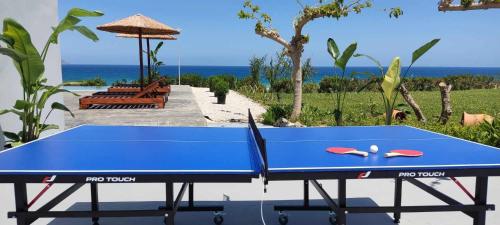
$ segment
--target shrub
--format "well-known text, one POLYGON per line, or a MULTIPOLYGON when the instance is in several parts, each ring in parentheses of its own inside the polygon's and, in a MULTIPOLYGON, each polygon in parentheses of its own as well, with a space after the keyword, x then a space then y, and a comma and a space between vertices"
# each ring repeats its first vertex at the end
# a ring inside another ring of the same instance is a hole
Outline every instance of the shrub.
POLYGON ((239 88, 243 86, 253 86, 261 84, 256 82, 255 82, 254 78, 251 76, 247 76, 242 79, 237 80, 236 85, 237 88, 239 88))
POLYGON ((229 85, 226 81, 221 79, 217 79, 214 85, 214 92, 215 96, 222 96, 226 95, 229 91, 229 85))
POLYGON ((69 82, 67 82, 63 85, 70 86, 104 86, 106 85, 106 81, 98 76, 96 78, 85 80, 69 82))
MULTIPOLYGON (((439 90, 437 84, 442 81, 444 81, 449 84, 453 85, 453 90, 487 89, 495 88, 500 82, 493 77, 489 76, 463 75, 458 75, 454 76, 449 76, 442 78, 418 77, 404 79, 404 82, 409 91, 430 91, 439 90)), ((323 93, 327 93, 340 91, 340 78, 333 76, 324 76, 320 82, 319 92, 323 93)), ((365 86, 369 80, 363 79, 353 78, 355 79, 348 80, 346 85, 347 91, 352 92, 356 91, 365 86)), ((364 90, 371 91, 376 91, 377 86, 373 84, 369 84, 364 90)))
POLYGON ((327 124, 329 119, 332 114, 332 112, 331 111, 318 108, 318 107, 307 104, 304 104, 302 108, 302 112, 299 118, 299 121, 303 124, 307 126, 316 126, 324 124, 327 124))
POLYGON ((256 84, 254 85, 245 85, 238 87, 237 91, 243 94, 248 96, 249 95, 253 95, 259 93, 261 94, 266 92, 266 88, 261 84, 256 84))
POLYGON ((500 147, 500 125, 496 120, 491 124, 486 122, 476 126, 465 127, 459 124, 455 123, 449 123, 445 125, 438 123, 429 123, 423 124, 419 123, 413 124, 409 120, 410 125, 416 126, 425 129, 444 134, 468 140, 496 147, 500 147))
POLYGON ((163 79, 167 85, 179 84, 178 83, 178 79, 174 77, 168 76, 162 76, 163 79))
POLYGON ((317 93, 319 90, 320 86, 318 84, 314 83, 305 83, 303 86, 303 93, 317 93))
POLYGON ((493 146, 500 148, 500 126, 499 122, 496 121, 498 120, 494 120, 491 124, 487 122, 485 122, 479 125, 479 129, 480 131, 481 132, 477 133, 478 137, 478 142, 493 146))
POLYGON ((266 112, 262 115, 263 119, 262 123, 268 125, 274 125, 277 120, 281 118, 289 118, 291 115, 293 108, 293 106, 288 104, 274 104, 269 107, 266 112))
POLYGON ((236 89, 237 80, 236 76, 232 75, 227 75, 227 74, 225 75, 217 75, 214 77, 218 77, 223 80, 227 82, 229 86, 229 89, 233 89, 232 90, 236 89))
POLYGON ((96 78, 88 80, 85 82, 83 82, 87 84, 87 86, 104 86, 106 85, 106 81, 100 77, 96 77, 96 78))
POLYGON ((207 87, 207 79, 197 74, 185 74, 181 76, 181 84, 184 85, 189 85, 193 87, 207 87))
POLYGON ((495 86, 495 82, 498 84, 498 80, 496 82, 493 77, 485 76, 463 75, 457 75, 455 76, 449 76, 442 79, 443 80, 447 83, 453 85, 453 90, 460 90, 481 89, 485 89, 494 88, 495 86))
POLYGON ((247 76, 242 79, 237 80, 236 87, 238 91, 244 94, 248 94, 265 93, 266 91, 266 87, 259 82, 255 82, 254 78, 251 76, 247 76))
POLYGON ((339 91, 340 87, 340 80, 338 77, 330 76, 326 76, 322 78, 319 84, 320 87, 319 90, 322 93, 331 93, 337 91, 339 91))
POLYGON ((112 86, 118 86, 123 85, 128 83, 126 79, 121 79, 123 80, 117 80, 112 83, 112 86))
POLYGON ((293 93, 294 89, 294 86, 293 81, 287 78, 281 78, 283 79, 278 79, 273 82, 272 83, 270 89, 271 92, 277 92, 282 93, 280 92, 287 93, 293 93))
MULTIPOLYGON (((160 85, 163 86, 175 84, 178 84, 178 79, 174 77, 168 76, 161 76, 154 79, 153 78, 153 82, 161 79, 161 81, 160 85)), ((112 86, 117 86, 129 84, 140 84, 140 80, 136 80, 128 81, 125 79, 120 79, 122 80, 117 80, 112 83, 112 86)), ((144 80, 146 86, 148 83, 147 79, 144 80)))
POLYGON ((405 80, 405 84, 408 89, 412 91, 431 91, 436 89, 436 86, 439 81, 438 81, 435 79, 424 77, 417 77, 415 78, 407 79, 405 80))
POLYGON ((209 77, 207 80, 207 82, 209 89, 209 91, 212 92, 214 91, 214 87, 217 82, 220 78, 215 76, 211 76, 213 77, 209 77))
POLYGON ((214 86, 217 82, 217 80, 222 80, 227 82, 229 86, 229 88, 234 90, 235 89, 237 88, 237 78, 233 75, 216 75, 214 76, 210 76, 207 80, 207 84, 211 92, 212 91, 214 90, 214 86))

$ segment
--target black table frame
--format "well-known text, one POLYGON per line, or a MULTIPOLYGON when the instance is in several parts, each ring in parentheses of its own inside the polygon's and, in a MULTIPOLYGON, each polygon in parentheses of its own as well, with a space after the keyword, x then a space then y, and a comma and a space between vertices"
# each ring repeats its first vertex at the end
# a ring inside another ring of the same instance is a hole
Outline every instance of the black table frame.
POLYGON ((239 174, 211 175, 190 174, 180 175, 113 175, 109 174, 98 177, 123 179, 133 177, 135 182, 86 182, 88 176, 82 175, 56 175, 53 184, 60 183, 70 183, 74 184, 33 212, 28 210, 28 203, 27 184, 32 183, 41 183, 54 175, 30 175, 8 176, 0 176, 0 183, 14 183, 16 212, 8 212, 8 218, 17 218, 17 225, 27 225, 31 224, 40 218, 91 218, 93 224, 98 225, 99 218, 104 217, 154 217, 152 216, 164 217, 165 224, 170 225, 174 225, 175 216, 177 212, 212 211, 216 214, 214 220, 222 217, 223 206, 196 206, 194 198, 194 183, 238 183, 251 182, 251 179, 258 177, 257 175, 239 174), (140 210, 99 210, 98 185, 101 183, 165 183, 165 188, 166 194, 165 205, 161 206, 156 209, 140 210), (90 209, 86 211, 52 211, 52 209, 86 184, 89 184, 91 193, 90 197, 91 201, 90 209), (182 199, 187 190, 188 194, 188 201, 186 206, 181 205, 182 199), (174 193, 174 183, 182 183, 181 188, 177 194, 174 193))
POLYGON ((371 213, 387 213, 392 212, 394 216, 394 222, 399 224, 401 217, 401 213, 422 212, 440 212, 459 211, 473 218, 473 225, 485 225, 486 212, 495 210, 495 205, 491 204, 487 204, 487 198, 488 176, 476 176, 475 199, 474 204, 466 205, 431 187, 415 178, 396 178, 394 192, 394 206, 375 206, 371 207, 359 206, 347 206, 347 178, 338 178, 338 195, 336 201, 331 197, 318 180, 303 180, 304 189, 303 204, 300 205, 274 206, 274 210, 280 212, 280 216, 285 211, 328 211, 335 216, 336 225, 347 225, 346 214, 371 213), (426 205, 412 206, 402 205, 402 196, 403 192, 402 185, 403 181, 407 181, 431 195, 446 203, 446 205, 426 205), (309 198, 309 188, 311 184, 322 197, 327 205, 311 205, 309 198))

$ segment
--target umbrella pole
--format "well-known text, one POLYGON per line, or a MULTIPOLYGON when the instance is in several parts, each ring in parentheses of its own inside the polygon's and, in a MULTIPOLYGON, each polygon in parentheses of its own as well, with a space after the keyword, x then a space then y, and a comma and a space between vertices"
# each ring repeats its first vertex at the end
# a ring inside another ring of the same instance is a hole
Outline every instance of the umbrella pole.
POLYGON ((139 33, 139 52, 140 70, 140 81, 141 91, 143 90, 144 86, 144 82, 143 59, 143 55, 142 38, 142 30, 140 30, 139 33))
POLYGON ((152 83, 152 77, 151 68, 150 57, 151 59, 150 54, 150 38, 147 38, 147 53, 148 59, 147 57, 148 69, 148 85, 152 83))

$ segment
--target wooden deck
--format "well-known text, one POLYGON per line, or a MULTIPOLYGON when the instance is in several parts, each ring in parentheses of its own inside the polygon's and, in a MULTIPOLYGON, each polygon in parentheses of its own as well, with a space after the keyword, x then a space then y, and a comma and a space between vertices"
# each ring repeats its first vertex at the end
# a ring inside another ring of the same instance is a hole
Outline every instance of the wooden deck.
POLYGON ((64 93, 64 103, 76 114, 74 119, 67 112, 65 115, 65 129, 84 124, 113 125, 136 125, 159 126, 206 126, 206 121, 200 110, 192 92, 191 87, 183 85, 173 85, 171 88, 172 90, 164 109, 153 109, 147 106, 143 107, 139 106, 129 107, 122 106, 104 107, 100 107, 93 109, 80 110, 78 98, 90 95, 94 92, 75 92, 82 96, 78 97, 64 93))

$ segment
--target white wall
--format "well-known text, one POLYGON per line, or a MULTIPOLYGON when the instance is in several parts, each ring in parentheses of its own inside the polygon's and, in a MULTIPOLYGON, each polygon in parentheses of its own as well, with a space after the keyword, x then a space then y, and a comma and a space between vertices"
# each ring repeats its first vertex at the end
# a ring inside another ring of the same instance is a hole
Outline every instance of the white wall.
MULTIPOLYGON (((3 30, 3 20, 7 17, 13 18, 25 27, 30 32, 32 41, 37 49, 41 52, 48 38, 52 31, 50 28, 58 23, 58 0, 45 0, 41 1, 27 0, 0 0, 0 30, 3 30)), ((22 88, 20 82, 20 78, 10 58, 0 54, 0 109, 12 108, 16 100, 22 98, 22 88)), ((48 83, 53 85, 62 83, 61 62, 61 58, 59 45, 52 45, 45 62, 45 75, 48 79, 48 83)), ((4 131, 16 131, 20 130, 21 124, 17 116, 8 114, 0 116, 0 124, 4 131)), ((64 128, 64 113, 58 111, 53 113, 49 120, 50 123, 59 125, 59 127, 64 128)), ((55 95, 47 104, 49 108, 54 100, 63 103, 62 95, 55 95)), ((51 132, 46 132, 45 136, 51 132)), ((0 43, 3 47, 4 44, 0 43)))

